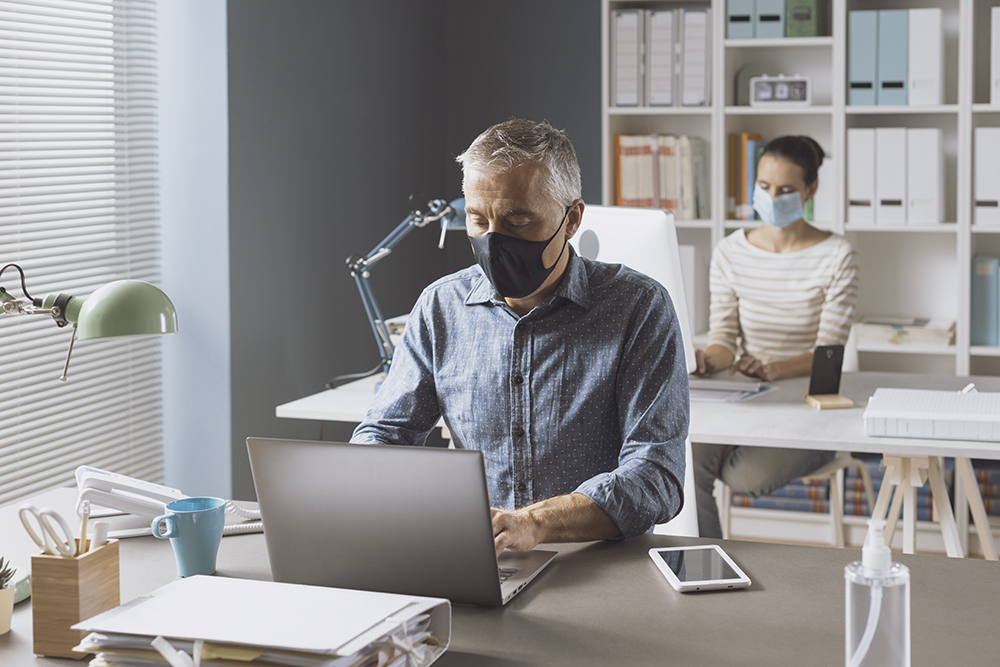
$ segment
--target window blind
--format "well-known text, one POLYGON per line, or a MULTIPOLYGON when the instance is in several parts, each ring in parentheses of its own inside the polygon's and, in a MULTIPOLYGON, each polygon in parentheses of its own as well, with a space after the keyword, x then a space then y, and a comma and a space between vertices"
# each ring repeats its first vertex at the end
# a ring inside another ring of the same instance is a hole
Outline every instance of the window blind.
MULTIPOLYGON (((130 278, 159 283, 156 44, 156 0, 0 0, 0 266, 11 262, 22 265, 31 297, 62 291, 83 298, 108 281, 130 278)), ((65 384, 58 380, 70 342, 71 329, 59 329, 48 316, 0 316, 0 506, 24 496, 71 483, 76 466, 86 464, 154 481, 162 479, 162 411, 160 344, 158 339, 77 341, 65 384)), ((13 295, 22 297, 18 271, 8 268, 0 282, 13 295)))

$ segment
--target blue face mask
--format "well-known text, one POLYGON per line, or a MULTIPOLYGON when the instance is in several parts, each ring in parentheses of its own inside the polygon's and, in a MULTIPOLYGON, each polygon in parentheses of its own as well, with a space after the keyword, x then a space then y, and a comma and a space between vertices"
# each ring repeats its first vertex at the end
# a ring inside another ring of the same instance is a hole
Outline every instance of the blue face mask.
POLYGON ((802 206, 800 192, 792 192, 780 195, 774 198, 759 186, 755 185, 753 196, 753 207, 763 222, 778 227, 784 227, 804 217, 804 212, 802 206))

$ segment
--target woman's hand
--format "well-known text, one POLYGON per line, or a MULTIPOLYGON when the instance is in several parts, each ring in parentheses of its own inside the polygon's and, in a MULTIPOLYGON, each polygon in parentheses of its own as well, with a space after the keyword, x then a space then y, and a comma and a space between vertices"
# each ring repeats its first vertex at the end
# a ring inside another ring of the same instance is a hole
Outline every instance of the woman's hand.
POLYGON ((749 377, 754 377, 762 379, 766 381, 772 381, 778 379, 778 374, 775 368, 772 364, 766 364, 751 355, 745 354, 738 360, 728 367, 731 375, 739 372, 749 377))
POLYGON ((712 345, 706 351, 698 350, 695 351, 697 368, 694 374, 698 376, 710 375, 732 365, 734 356, 729 351, 720 346, 712 345))

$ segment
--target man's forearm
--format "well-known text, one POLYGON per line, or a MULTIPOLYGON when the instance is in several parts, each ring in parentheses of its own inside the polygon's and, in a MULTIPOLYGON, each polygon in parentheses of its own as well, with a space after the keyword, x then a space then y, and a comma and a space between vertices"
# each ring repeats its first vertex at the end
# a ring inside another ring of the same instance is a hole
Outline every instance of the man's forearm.
POLYGON ((527 551, 544 542, 571 542, 607 539, 621 536, 621 532, 608 515, 587 496, 576 493, 551 498, 517 510, 509 511, 493 510, 493 526, 497 553, 507 548, 517 551, 527 551))

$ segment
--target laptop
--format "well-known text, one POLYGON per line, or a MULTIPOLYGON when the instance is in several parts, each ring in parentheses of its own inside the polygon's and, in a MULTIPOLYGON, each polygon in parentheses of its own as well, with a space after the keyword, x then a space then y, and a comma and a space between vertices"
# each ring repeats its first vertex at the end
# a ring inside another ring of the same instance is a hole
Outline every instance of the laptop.
POLYGON ((479 451, 253 438, 247 438, 247 447, 274 581, 446 598, 455 603, 497 607, 507 602, 522 589, 553 559, 555 552, 535 550, 524 554, 507 551, 496 557, 483 458, 479 451))

